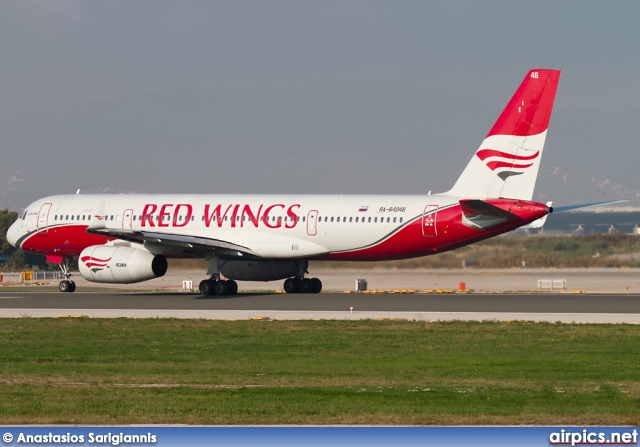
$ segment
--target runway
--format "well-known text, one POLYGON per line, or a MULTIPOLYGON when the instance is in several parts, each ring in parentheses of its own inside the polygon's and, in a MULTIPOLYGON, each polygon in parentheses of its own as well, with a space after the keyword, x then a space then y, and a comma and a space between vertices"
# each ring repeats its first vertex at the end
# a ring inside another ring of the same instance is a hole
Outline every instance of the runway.
POLYGON ((0 317, 46 317, 83 316, 95 318, 195 318, 232 320, 257 318, 285 320, 298 319, 379 319, 395 318, 420 321, 463 320, 475 321, 494 320, 506 321, 517 320, 574 323, 621 323, 640 324, 640 294, 573 294, 569 293, 517 294, 512 293, 428 294, 379 294, 375 295, 332 293, 312 294, 242 293, 232 297, 204 297, 196 293, 160 292, 134 292, 81 293, 65 294, 31 289, 24 292, 0 292, 0 317))

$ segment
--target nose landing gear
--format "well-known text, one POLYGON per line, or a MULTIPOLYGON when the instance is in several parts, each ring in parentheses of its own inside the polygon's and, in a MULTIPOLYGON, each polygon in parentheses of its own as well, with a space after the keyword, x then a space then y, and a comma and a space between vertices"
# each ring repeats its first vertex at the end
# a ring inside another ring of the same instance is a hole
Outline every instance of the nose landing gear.
POLYGON ((74 281, 70 280, 71 276, 70 269, 70 265, 73 259, 69 257, 65 257, 60 265, 60 268, 65 279, 59 283, 59 288, 60 292, 67 293, 73 293, 76 289, 76 285, 74 281))

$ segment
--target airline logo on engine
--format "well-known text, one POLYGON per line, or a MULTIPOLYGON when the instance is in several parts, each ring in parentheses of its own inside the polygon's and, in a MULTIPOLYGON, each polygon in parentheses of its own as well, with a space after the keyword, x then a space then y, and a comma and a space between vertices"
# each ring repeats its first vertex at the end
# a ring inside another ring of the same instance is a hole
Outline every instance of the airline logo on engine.
POLYGON ((497 174, 503 181, 510 176, 519 175, 523 174, 525 169, 532 167, 533 163, 527 163, 526 161, 537 159, 541 151, 537 151, 533 154, 529 156, 522 156, 491 149, 482 149, 475 154, 485 163, 487 167, 493 171, 500 170, 497 174), (517 163, 518 162, 525 162, 526 163, 517 163))
MULTIPOLYGON (((215 227, 219 228, 226 227, 234 228, 253 227, 257 228, 263 227, 272 229, 281 228, 291 229, 295 228, 300 219, 298 214, 301 204, 295 204, 289 205, 277 203, 256 205, 244 204, 206 204, 199 216, 206 228, 215 227)), ((141 227, 185 227, 195 220, 196 212, 191 204, 146 204, 143 209, 141 217, 141 227)))
POLYGON ((91 256, 84 256, 80 258, 81 262, 94 273, 101 270, 105 269, 108 265, 112 258, 104 259, 99 258, 91 256))

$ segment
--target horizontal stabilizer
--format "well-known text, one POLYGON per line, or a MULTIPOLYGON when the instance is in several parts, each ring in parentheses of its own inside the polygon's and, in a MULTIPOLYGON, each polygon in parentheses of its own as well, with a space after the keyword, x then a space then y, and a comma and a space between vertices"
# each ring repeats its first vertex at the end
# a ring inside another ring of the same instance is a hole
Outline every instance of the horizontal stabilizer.
POLYGON ((478 229, 488 229, 505 222, 515 219, 519 219, 518 216, 481 200, 459 200, 461 206, 463 215, 463 224, 468 227, 478 229))
MULTIPOLYGON (((520 229, 539 229, 543 227, 545 223, 548 216, 548 214, 530 223, 527 225, 520 227, 520 229)), ((552 201, 550 201, 546 203, 547 207, 549 207, 551 213, 555 210, 552 207, 552 201)))

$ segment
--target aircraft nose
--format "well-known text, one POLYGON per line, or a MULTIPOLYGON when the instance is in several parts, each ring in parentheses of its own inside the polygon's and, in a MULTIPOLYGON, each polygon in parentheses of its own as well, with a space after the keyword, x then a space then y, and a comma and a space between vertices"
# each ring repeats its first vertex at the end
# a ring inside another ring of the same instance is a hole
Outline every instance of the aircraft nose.
POLYGON ((17 248, 21 248, 17 246, 17 242, 20 236, 21 224, 17 221, 11 225, 7 231, 6 238, 9 243, 14 247, 17 248))

